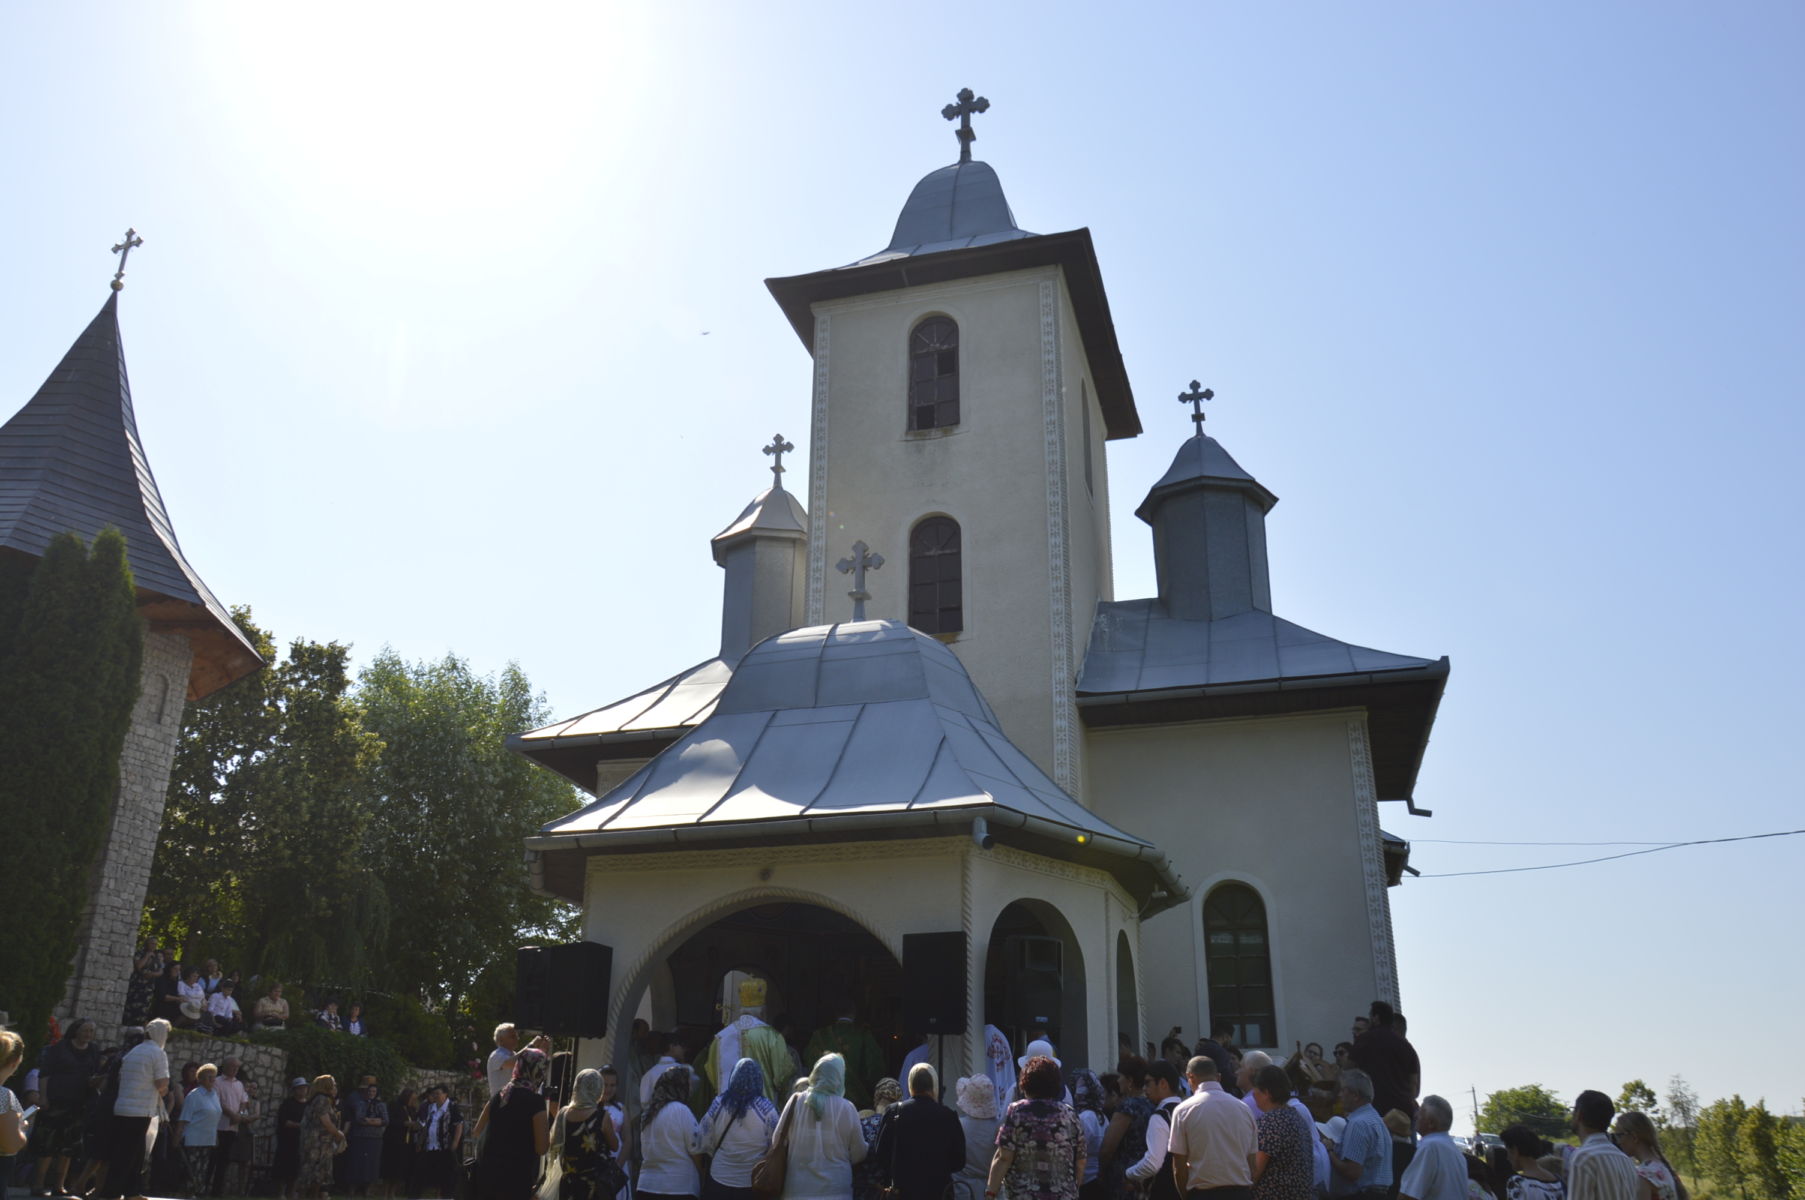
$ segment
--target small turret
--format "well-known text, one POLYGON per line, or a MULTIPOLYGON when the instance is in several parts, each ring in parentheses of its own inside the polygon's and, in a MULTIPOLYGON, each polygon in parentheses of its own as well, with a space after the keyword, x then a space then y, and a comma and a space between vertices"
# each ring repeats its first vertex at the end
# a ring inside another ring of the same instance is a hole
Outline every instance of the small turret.
POLYGON ((1237 463, 1219 443, 1202 432, 1201 402, 1212 397, 1192 384, 1192 394, 1179 398, 1194 403, 1197 433, 1182 445, 1165 475, 1153 487, 1135 514, 1153 527, 1159 600, 1171 617, 1183 620, 1215 620, 1249 611, 1272 612, 1264 517, 1278 499, 1237 463))
POLYGON ((800 626, 805 594, 807 515, 800 503, 782 487, 782 455, 795 448, 778 434, 764 452, 772 457, 773 485, 749 503, 736 520, 710 541, 714 559, 725 571, 720 657, 732 663, 758 641, 800 626))

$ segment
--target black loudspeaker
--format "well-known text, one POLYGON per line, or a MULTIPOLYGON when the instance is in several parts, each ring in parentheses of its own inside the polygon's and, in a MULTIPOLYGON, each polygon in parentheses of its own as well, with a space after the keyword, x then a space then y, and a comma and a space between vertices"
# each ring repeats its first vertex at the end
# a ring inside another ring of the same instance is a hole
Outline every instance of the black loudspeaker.
POLYGON ((1004 938, 1003 951, 1006 966, 1005 1005, 1007 1023, 1018 1031, 1040 1027, 1054 1032, 1060 1028, 1063 997, 1063 944, 1059 939, 1039 936, 1017 935, 1004 938))
POLYGON ((967 969, 967 934, 963 931, 905 934, 903 940, 903 984, 902 1013, 904 1029, 910 1033, 961 1034, 966 1032, 969 995, 967 969))
POLYGON ((529 946, 518 948, 516 954, 516 985, 513 1012, 514 1023, 526 1029, 542 1029, 546 1020, 546 1006, 550 983, 551 951, 545 948, 529 946))
POLYGON ((545 1005, 543 1030, 548 1034, 581 1038, 598 1038, 606 1036, 612 961, 611 946, 585 941, 551 947, 549 985, 545 1005))

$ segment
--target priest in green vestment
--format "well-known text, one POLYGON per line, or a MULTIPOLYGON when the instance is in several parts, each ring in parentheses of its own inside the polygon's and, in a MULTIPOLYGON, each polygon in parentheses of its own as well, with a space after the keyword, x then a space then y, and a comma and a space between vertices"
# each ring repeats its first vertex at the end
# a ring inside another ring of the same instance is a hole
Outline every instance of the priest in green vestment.
POLYGON ((739 1058, 751 1058, 759 1064, 764 1076, 766 1097, 781 1109, 788 1095, 796 1071, 791 1051, 779 1032, 761 1018, 769 986, 763 979, 749 978, 741 982, 738 990, 740 1014, 719 1031, 712 1042, 703 1065, 703 1073, 716 1092, 723 1092, 739 1058))
POLYGON ((846 1061, 844 1097, 862 1111, 872 1106, 872 1088, 884 1075, 883 1057, 876 1039, 866 1028, 856 1022, 854 1013, 849 1005, 840 1018, 816 1031, 812 1036, 805 1052, 805 1068, 809 1068, 825 1053, 839 1053, 846 1061))

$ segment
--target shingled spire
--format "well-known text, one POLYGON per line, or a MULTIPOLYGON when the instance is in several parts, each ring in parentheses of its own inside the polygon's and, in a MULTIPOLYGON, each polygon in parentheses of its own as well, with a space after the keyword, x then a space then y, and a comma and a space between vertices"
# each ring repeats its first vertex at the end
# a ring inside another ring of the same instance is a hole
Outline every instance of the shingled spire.
POLYGON ((194 648, 186 698, 196 700, 259 668, 262 660, 182 553, 137 429, 117 318, 118 293, 114 291, 33 397, 0 430, 0 548, 40 557, 57 534, 71 530, 87 540, 110 524, 124 533, 140 606, 152 629, 182 634, 194 648))

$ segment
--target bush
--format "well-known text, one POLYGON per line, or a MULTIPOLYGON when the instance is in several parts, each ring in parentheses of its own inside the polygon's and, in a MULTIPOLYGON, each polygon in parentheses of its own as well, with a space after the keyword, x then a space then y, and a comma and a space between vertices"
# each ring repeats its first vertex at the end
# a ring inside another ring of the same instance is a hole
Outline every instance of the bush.
POLYGON ((408 1062, 387 1039, 376 1037, 359 1037, 332 1031, 317 1025, 299 1025, 277 1030, 253 1030, 249 1036, 252 1042, 276 1045, 289 1053, 287 1072, 309 1078, 328 1073, 339 1083, 342 1095, 366 1075, 375 1075, 385 1095, 394 1095, 410 1072, 408 1062))
POLYGON ((449 1024, 442 1014, 429 1012, 413 997, 376 994, 364 1000, 364 1018, 378 1037, 390 1043, 410 1064, 436 1070, 454 1067, 455 1052, 449 1024))

